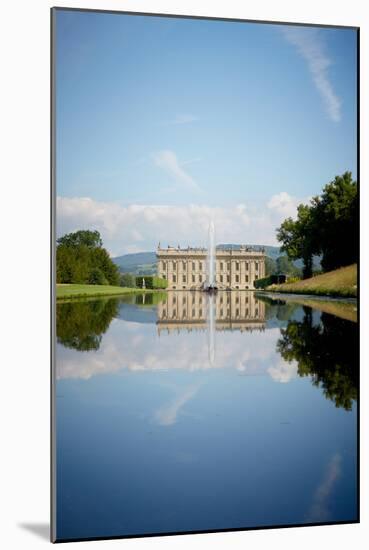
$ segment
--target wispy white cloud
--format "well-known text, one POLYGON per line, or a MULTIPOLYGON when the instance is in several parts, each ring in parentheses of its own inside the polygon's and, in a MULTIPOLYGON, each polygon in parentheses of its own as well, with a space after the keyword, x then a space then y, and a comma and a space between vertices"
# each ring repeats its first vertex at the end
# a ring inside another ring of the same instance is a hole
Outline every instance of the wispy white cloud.
POLYGON ((310 510, 307 515, 307 521, 312 522, 322 522, 330 520, 330 513, 328 500, 331 494, 335 484, 341 474, 341 464, 342 460, 340 454, 335 454, 331 459, 329 463, 325 474, 322 481, 317 488, 315 492, 310 510))
POLYGON ((186 124, 197 121, 198 119, 197 117, 191 114, 181 113, 183 114, 178 114, 171 120, 166 123, 176 125, 186 124))
POLYGON ((284 361, 281 357, 277 362, 269 367, 267 371, 273 380, 280 383, 287 383, 298 376, 298 371, 297 364, 294 360, 290 363, 284 361))
POLYGON ((339 122, 341 119, 341 101, 335 92, 332 84, 329 78, 328 69, 332 62, 325 50, 325 46, 321 38, 319 29, 304 27, 282 26, 282 31, 287 41, 294 45, 299 53, 306 61, 314 83, 318 91, 322 97, 328 114, 332 121, 339 122))
POLYGON ((181 163, 182 166, 193 164, 201 161, 202 159, 200 157, 197 157, 190 159, 181 163))
POLYGON ((178 414, 185 404, 191 399, 195 396, 199 389, 200 384, 188 386, 173 399, 172 399, 168 405, 163 406, 155 412, 154 416, 155 422, 161 425, 166 426, 172 425, 176 423, 178 414))
POLYGON ((175 153, 170 150, 161 150, 153 154, 153 159, 156 166, 164 170, 168 174, 170 175, 173 180, 183 188, 192 191, 198 192, 200 188, 193 178, 184 170, 183 165, 180 164, 175 153))
POLYGON ((232 206, 214 207, 198 204, 179 205, 173 206, 132 204, 126 207, 114 202, 100 202, 87 197, 57 197, 57 235, 60 236, 66 233, 80 229, 87 228, 100 231, 104 244, 113 256, 131 252, 154 250, 159 240, 164 246, 168 244, 186 246, 207 246, 209 219, 214 221, 218 243, 276 244, 275 229, 287 216, 295 217, 297 204, 304 201, 283 192, 270 198, 267 204, 257 208, 242 204, 232 206))

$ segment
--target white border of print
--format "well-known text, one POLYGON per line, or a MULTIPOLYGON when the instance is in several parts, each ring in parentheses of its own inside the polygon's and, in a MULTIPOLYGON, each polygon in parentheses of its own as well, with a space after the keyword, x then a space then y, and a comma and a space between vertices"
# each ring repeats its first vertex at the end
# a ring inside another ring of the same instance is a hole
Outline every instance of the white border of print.
MULTIPOLYGON (((48 543, 49 501, 49 200, 49 10, 55 3, 48 0, 18 0, 2 5, 2 31, 0 35, 2 58, 1 114, 2 186, 1 208, 2 303, 2 359, 1 432, 2 436, 1 501, 1 541, 6 549, 18 548, 32 550, 48 543)), ((369 375, 366 368, 369 300, 367 285, 361 284, 361 324, 363 355, 361 366, 361 524, 350 525, 225 533, 93 542, 94 548, 106 548, 124 544, 125 549, 159 548, 175 550, 189 547, 214 550, 226 548, 260 548, 307 549, 334 546, 336 550, 352 547, 362 549, 369 534, 369 489, 368 401, 369 375)), ((369 98, 369 20, 365 12, 365 3, 359 0, 344 3, 316 0, 264 0, 260 2, 201 0, 65 0, 60 6, 196 15, 250 19, 361 26, 361 98, 369 98)), ((361 100, 361 205, 369 204, 368 175, 368 123, 369 119, 368 102, 361 100)), ((361 282, 368 279, 368 256, 365 252, 365 234, 369 234, 368 219, 363 211, 362 224, 361 282)))

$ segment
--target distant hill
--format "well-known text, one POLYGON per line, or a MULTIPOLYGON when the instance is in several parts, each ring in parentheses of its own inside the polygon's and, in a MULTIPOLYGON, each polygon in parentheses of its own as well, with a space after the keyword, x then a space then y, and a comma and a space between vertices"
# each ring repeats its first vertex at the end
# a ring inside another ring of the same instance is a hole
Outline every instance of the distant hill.
POLYGON ((139 265, 156 263, 156 252, 141 252, 139 253, 132 253, 112 258, 118 267, 122 267, 126 268, 139 265))
POLYGON ((118 257, 112 258, 114 262, 122 273, 132 273, 137 275, 141 275, 146 274, 148 275, 156 273, 156 267, 157 263, 156 258, 156 252, 142 252, 140 253, 136 253, 126 254, 118 257))

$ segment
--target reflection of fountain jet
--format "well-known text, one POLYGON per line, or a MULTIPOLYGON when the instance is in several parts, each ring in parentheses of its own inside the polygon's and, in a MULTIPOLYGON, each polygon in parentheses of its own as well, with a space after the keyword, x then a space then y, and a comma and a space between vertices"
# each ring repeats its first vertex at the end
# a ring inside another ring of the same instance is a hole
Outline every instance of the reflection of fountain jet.
POLYGON ((206 284, 204 288, 205 292, 214 293, 218 290, 217 289, 215 277, 215 260, 216 256, 215 239, 215 230, 213 221, 211 221, 209 225, 209 238, 207 260, 207 280, 206 284))
POLYGON ((210 366, 214 366, 215 356, 215 334, 216 326, 215 328, 216 322, 216 310, 215 297, 213 293, 210 293, 208 297, 208 312, 207 320, 208 342, 208 354, 210 366))

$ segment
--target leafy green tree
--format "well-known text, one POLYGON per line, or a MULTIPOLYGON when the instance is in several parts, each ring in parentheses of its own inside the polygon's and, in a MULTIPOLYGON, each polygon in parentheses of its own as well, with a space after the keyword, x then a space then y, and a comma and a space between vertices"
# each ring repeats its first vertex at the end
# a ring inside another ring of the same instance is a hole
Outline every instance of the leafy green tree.
POLYGON ((98 231, 81 230, 76 232, 65 235, 59 239, 56 253, 57 273, 57 283, 63 283, 86 284, 102 284, 119 285, 120 281, 120 276, 118 268, 111 259, 106 249, 102 247, 102 241, 98 231))
POLYGON ((75 258, 72 250, 68 247, 64 245, 59 245, 57 249, 56 258, 56 275, 57 283, 71 283, 73 282, 75 263, 75 258))
POLYGON ((102 247, 102 240, 99 231, 80 230, 75 232, 67 234, 57 240, 57 243, 61 245, 65 245, 69 247, 79 247, 83 245, 89 248, 97 248, 102 247))
POLYGON ((97 267, 101 270, 109 284, 118 286, 120 283, 120 275, 119 270, 117 266, 111 259, 107 251, 103 248, 96 248, 91 250, 91 265, 97 267))
POLYGON ((346 172, 341 176, 336 176, 334 180, 325 186, 321 195, 315 197, 310 201, 310 205, 299 205, 297 212, 297 219, 287 218, 277 230, 277 238, 282 243, 281 250, 287 253, 288 258, 292 260, 302 259, 304 264, 303 273, 304 278, 310 277, 312 273, 313 261, 313 255, 321 255, 321 265, 324 271, 331 270, 358 262, 359 246, 359 240, 357 183, 353 181, 351 172, 346 172))
POLYGON ((266 277, 270 275, 275 273, 277 268, 276 267, 276 261, 268 256, 266 256, 265 259, 265 275, 266 277))
POLYGON ((120 286, 129 288, 133 288, 136 287, 136 277, 133 275, 129 273, 122 273, 120 277, 120 286))
POLYGON ((89 284, 102 285, 108 284, 108 282, 100 268, 94 267, 90 270, 89 277, 89 284))
POLYGON ((88 282, 91 268, 90 259, 90 249, 85 245, 81 245, 72 248, 72 252, 74 255, 75 263, 74 261, 73 278, 73 283, 83 284, 88 282))
POLYGON ((322 256, 321 264, 325 271, 332 270, 343 266, 352 264, 358 262, 359 246, 358 206, 357 187, 356 181, 353 181, 351 172, 346 172, 341 176, 336 176, 334 180, 324 187, 322 195, 314 198, 314 212, 316 228, 320 249, 322 256))
POLYGON ((313 255, 318 253, 318 247, 316 231, 316 224, 312 207, 307 205, 299 204, 297 211, 297 219, 294 220, 290 217, 285 220, 277 230, 277 239, 282 243, 281 250, 287 253, 288 259, 295 260, 301 258, 303 261, 303 277, 308 278, 312 276, 313 259, 313 255))
POLYGON ((301 274, 301 270, 293 264, 293 262, 289 259, 287 255, 282 255, 277 258, 276 263, 276 273, 282 273, 293 276, 298 276, 301 274))

